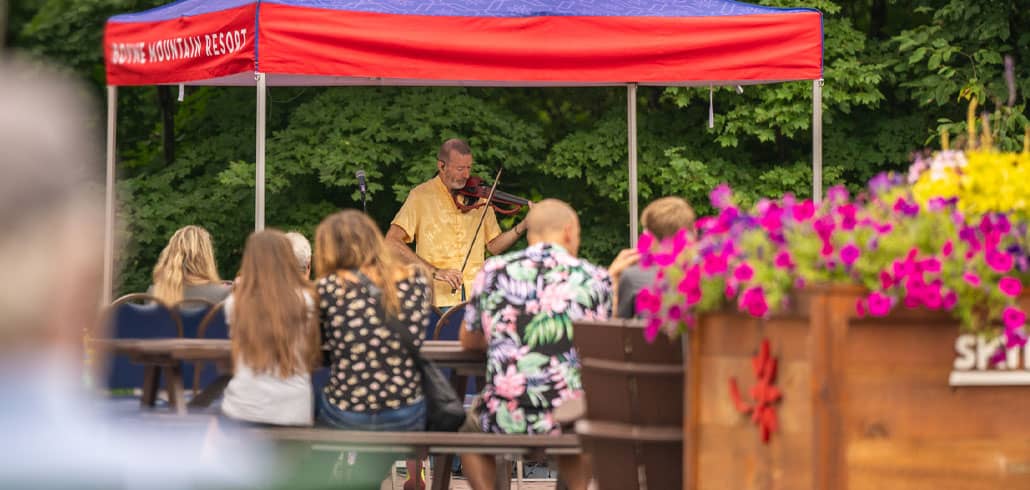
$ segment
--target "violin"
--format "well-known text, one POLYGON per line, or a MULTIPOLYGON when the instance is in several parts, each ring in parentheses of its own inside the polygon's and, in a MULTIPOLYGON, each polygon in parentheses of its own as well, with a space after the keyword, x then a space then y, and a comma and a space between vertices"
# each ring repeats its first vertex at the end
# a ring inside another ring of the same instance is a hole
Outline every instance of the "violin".
POLYGON ((463 188, 451 191, 456 205, 463 214, 482 207, 488 203, 485 199, 489 199, 490 206, 498 213, 505 215, 511 215, 520 211, 522 207, 528 205, 530 200, 494 189, 491 198, 491 186, 478 176, 470 176, 463 188))

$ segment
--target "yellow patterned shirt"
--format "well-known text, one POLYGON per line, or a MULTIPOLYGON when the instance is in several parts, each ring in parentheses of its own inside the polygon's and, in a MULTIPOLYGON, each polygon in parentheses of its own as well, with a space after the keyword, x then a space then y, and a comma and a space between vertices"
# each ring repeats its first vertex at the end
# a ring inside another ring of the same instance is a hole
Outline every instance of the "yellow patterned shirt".
MULTIPOLYGON (((479 209, 463 214, 457 207, 448 189, 438 176, 412 189, 391 224, 400 227, 406 234, 405 243, 416 242, 415 254, 439 269, 451 269, 460 270, 483 210, 479 209)), ((463 275, 466 293, 471 292, 471 286, 485 259, 486 244, 501 234, 494 210, 489 209, 477 237, 463 275)), ((461 302, 461 291, 453 292, 448 284, 442 281, 434 281, 435 306, 452 306, 461 302)))

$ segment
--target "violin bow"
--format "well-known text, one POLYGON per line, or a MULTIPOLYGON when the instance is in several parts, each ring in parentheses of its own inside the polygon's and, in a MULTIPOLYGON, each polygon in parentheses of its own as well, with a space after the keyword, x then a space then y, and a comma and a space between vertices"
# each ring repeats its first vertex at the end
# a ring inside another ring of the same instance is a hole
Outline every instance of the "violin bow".
MULTIPOLYGON (((463 295, 462 301, 464 301, 464 270, 467 266, 472 250, 477 239, 486 215, 491 208, 490 203, 493 197, 499 182, 499 179, 503 170, 503 167, 499 167, 495 179, 492 185, 482 212, 475 232, 470 243, 461 268, 459 272, 461 276, 463 295)), ((456 289, 452 289, 452 294, 458 290, 456 289)))

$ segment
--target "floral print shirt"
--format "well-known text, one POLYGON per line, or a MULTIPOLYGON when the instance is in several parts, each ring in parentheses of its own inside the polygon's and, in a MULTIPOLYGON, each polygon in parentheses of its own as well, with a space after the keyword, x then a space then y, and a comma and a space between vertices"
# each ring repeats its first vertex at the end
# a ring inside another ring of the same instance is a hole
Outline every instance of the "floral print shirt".
POLYGON ((557 244, 540 243, 523 250, 488 259, 473 283, 471 298, 465 312, 466 329, 475 332, 483 332, 488 342, 486 382, 482 396, 483 402, 479 416, 484 431, 513 434, 560 434, 560 426, 554 421, 552 411, 566 400, 582 397, 579 360, 572 343, 572 321, 583 319, 608 319, 612 314, 612 286, 608 271, 572 256, 557 244))

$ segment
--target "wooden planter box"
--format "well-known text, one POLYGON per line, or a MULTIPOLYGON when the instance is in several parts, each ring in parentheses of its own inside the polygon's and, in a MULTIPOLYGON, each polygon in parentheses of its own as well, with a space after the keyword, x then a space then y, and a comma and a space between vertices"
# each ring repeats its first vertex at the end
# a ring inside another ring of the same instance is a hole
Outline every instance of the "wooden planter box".
MULTIPOLYGON (((864 292, 860 288, 836 287, 807 290, 789 312, 763 321, 729 312, 703 315, 696 330, 690 333, 685 405, 684 487, 690 489, 856 489, 1030 489, 1030 386, 948 386, 956 356, 957 322, 945 314, 920 310, 902 311, 885 318, 856 319, 854 302, 864 292), (784 395, 776 407, 779 425, 767 445, 761 441, 759 430, 748 416, 737 411, 730 396, 729 379, 735 376, 745 399, 755 380, 751 361, 763 339, 768 339, 779 366, 776 385, 784 395)), ((1021 354, 1018 370, 1030 368, 1021 354)))

